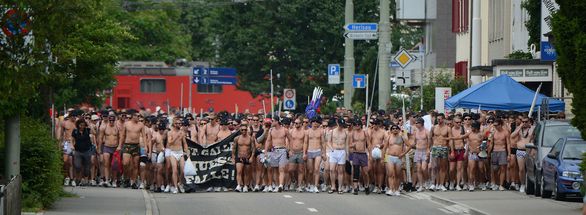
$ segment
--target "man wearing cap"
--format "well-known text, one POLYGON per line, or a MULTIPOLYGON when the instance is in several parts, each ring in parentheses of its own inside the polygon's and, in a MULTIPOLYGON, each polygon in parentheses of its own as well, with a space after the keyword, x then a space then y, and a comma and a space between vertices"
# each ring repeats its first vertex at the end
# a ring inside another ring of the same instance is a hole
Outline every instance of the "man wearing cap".
POLYGON ((288 141, 287 134, 288 132, 286 128, 282 126, 283 122, 279 121, 278 116, 273 122, 273 127, 269 130, 267 142, 265 145, 265 159, 270 159, 270 167, 268 170, 268 181, 269 183, 267 187, 263 192, 282 192, 286 176, 286 169, 288 161, 287 155, 288 141), (273 172, 277 170, 278 167, 278 188, 274 189, 274 190, 270 187, 273 182, 273 172))
POLYGON ((75 128, 75 121, 74 117, 69 114, 65 114, 64 117, 65 121, 61 124, 61 128, 58 134, 57 138, 61 144, 60 143, 60 147, 63 151, 64 171, 65 169, 66 173, 64 185, 70 185, 75 186, 75 180, 71 180, 73 177, 73 167, 72 163, 73 149, 72 141, 73 141, 72 133, 75 128))
POLYGON ((217 140, 219 141, 223 140, 232 134, 232 131, 229 129, 228 128, 229 122, 228 124, 228 119, 224 118, 220 120, 220 129, 217 135, 217 140))
POLYGON ((111 174, 111 162, 112 156, 118 147, 119 141, 119 129, 116 125, 116 118, 114 114, 108 116, 106 125, 100 127, 98 138, 98 142, 100 145, 98 148, 99 153, 102 155, 102 165, 103 169, 102 173, 105 179, 105 183, 104 186, 109 187, 116 187, 117 174, 111 174), (114 181, 111 179, 114 178, 114 181))
MULTIPOLYGON (((382 122, 379 118, 374 118, 372 123, 373 127, 369 130, 370 132, 369 136, 370 142, 368 150, 371 152, 376 149, 381 150, 384 143, 384 140, 386 136, 386 132, 382 127, 382 122)), ((369 164, 369 169, 373 174, 375 183, 375 187, 373 190, 374 193, 382 193, 382 186, 383 178, 385 174, 385 168, 383 162, 382 157, 376 158, 370 155, 369 164)))
POLYGON ((315 117, 310 120, 311 122, 311 128, 307 132, 308 143, 307 152, 307 168, 309 177, 308 185, 310 183, 309 192, 316 193, 320 193, 318 188, 319 182, 320 170, 322 157, 325 157, 325 144, 323 144, 324 134, 324 130, 318 126, 321 124, 321 119, 316 117, 315 117))
POLYGON ((480 152, 480 145, 484 138, 483 134, 480 130, 480 123, 475 121, 471 125, 472 130, 464 135, 451 138, 449 138, 453 140, 458 139, 465 139, 468 146, 468 184, 469 182, 468 189, 470 192, 474 191, 475 186, 477 182, 476 175, 477 169, 479 165, 481 165, 480 161, 480 157, 478 156, 480 152))
POLYGON ((123 156, 124 175, 126 179, 130 178, 130 185, 133 189, 137 189, 138 185, 135 183, 138 176, 138 167, 140 155, 140 138, 146 139, 146 132, 145 127, 143 123, 139 122, 139 113, 135 112, 131 112, 131 117, 129 121, 125 122, 120 132, 119 144, 116 151, 122 150, 123 156))
POLYGON ((370 182, 368 172, 368 158, 367 151, 369 148, 369 143, 370 141, 366 132, 362 127, 362 121, 359 119, 355 119, 353 123, 353 129, 349 136, 349 146, 352 150, 353 181, 353 189, 352 191, 354 195, 358 195, 358 186, 361 172, 363 173, 364 181, 363 181, 366 188, 366 194, 370 194, 370 182))
POLYGON ((304 123, 303 125, 300 117, 294 121, 294 128, 290 129, 287 136, 288 140, 289 170, 289 175, 294 176, 296 172, 298 177, 297 180, 298 187, 297 192, 303 192, 304 179, 305 167, 305 161, 307 158, 308 140, 306 131, 304 129, 304 123))
POLYGON ((338 119, 337 124, 338 124, 337 128, 332 131, 332 135, 330 143, 330 148, 334 149, 331 153, 329 160, 331 171, 334 171, 331 175, 331 183, 332 189, 329 190, 328 193, 336 192, 336 173, 337 173, 338 184, 338 188, 337 190, 339 194, 343 194, 342 188, 344 180, 345 165, 347 157, 350 138, 348 138, 348 132, 346 129, 346 121, 343 119, 338 119))
POLYGON ((322 186, 322 192, 327 192, 328 189, 331 189, 332 186, 330 178, 332 177, 332 174, 337 174, 335 171, 335 165, 330 165, 329 161, 330 159, 331 154, 334 150, 330 147, 332 146, 331 140, 332 142, 332 135, 333 131, 335 128, 336 124, 337 124, 335 119, 334 118, 330 118, 327 123, 327 127, 325 128, 323 138, 323 142, 325 149, 325 157, 323 157, 324 169, 324 186, 322 186))

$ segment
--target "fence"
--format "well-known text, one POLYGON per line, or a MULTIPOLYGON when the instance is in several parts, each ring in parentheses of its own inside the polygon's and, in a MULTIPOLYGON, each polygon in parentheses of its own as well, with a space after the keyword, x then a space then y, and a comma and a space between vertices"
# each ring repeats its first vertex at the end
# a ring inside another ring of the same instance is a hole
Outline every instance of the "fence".
POLYGON ((16 175, 18 176, 12 178, 12 179, 8 184, 4 185, 0 185, 0 215, 14 215, 21 214, 21 191, 22 193, 21 187, 22 179, 20 175, 16 175))

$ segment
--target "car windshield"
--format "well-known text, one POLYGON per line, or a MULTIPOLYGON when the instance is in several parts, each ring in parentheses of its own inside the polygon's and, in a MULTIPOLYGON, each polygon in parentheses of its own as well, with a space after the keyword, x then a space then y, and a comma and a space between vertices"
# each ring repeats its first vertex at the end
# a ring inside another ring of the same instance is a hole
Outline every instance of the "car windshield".
POLYGON ((580 133, 578 129, 570 125, 556 125, 554 126, 548 126, 545 128, 545 132, 543 136, 543 139, 542 146, 547 147, 552 147, 560 138, 569 137, 579 137, 580 133))
POLYGON ((574 140, 570 141, 566 141, 565 148, 563 152, 563 159, 579 160, 583 160, 582 159, 583 154, 586 152, 586 141, 582 140, 574 140))

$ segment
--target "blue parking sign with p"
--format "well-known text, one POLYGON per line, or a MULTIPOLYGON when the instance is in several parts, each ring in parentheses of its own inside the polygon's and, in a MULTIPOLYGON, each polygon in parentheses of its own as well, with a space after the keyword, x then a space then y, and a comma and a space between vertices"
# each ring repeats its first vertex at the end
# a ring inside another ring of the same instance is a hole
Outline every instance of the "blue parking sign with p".
POLYGON ((329 64, 328 67, 328 75, 332 76, 335 75, 339 75, 340 73, 340 65, 338 64, 329 64))

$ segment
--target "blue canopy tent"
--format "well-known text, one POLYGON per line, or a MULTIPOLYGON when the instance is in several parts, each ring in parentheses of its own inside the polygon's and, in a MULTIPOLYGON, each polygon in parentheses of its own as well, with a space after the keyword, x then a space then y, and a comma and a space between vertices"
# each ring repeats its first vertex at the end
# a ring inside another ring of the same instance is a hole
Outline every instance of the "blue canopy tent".
MULTIPOLYGON (((445 103, 446 107, 452 109, 459 108, 472 109, 491 110, 509 110, 523 112, 529 112, 535 93, 536 92, 524 86, 508 76, 504 74, 493 79, 471 87, 446 100, 445 103)), ((550 111, 555 112, 565 111, 565 103, 559 100, 551 99, 549 102, 549 107, 550 111)), ((541 105, 542 100, 549 97, 539 94, 537 97, 535 109, 536 111, 541 105)))

